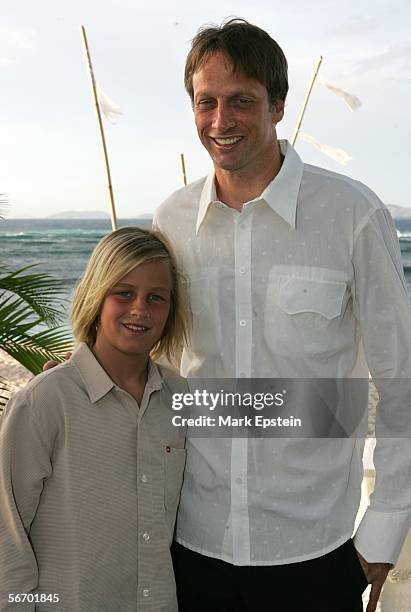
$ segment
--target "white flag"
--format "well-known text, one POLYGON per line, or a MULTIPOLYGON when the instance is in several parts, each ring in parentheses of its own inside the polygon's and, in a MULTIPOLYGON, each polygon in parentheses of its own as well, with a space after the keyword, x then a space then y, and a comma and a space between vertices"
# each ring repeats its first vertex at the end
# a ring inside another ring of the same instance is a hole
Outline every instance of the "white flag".
POLYGON ((310 144, 314 146, 322 152, 330 157, 336 161, 340 164, 344 166, 353 158, 343 150, 339 148, 334 148, 328 145, 323 144, 313 137, 305 133, 299 132, 298 134, 301 139, 310 144))
POLYGON ((319 76, 318 81, 319 83, 326 87, 338 96, 342 98, 346 104, 347 104, 351 111, 356 111, 362 104, 360 100, 355 95, 351 94, 345 90, 335 86, 328 81, 319 76))
POLYGON ((119 116, 123 114, 119 106, 114 102, 103 92, 98 84, 96 85, 97 98, 101 109, 106 118, 110 123, 115 124, 119 116))

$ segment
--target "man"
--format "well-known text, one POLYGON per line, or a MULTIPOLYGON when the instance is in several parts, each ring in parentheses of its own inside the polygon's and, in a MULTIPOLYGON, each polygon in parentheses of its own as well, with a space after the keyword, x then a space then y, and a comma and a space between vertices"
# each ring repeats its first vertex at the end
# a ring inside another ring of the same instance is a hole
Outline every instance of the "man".
MULTIPOLYGON (((286 57, 265 31, 237 18, 221 26, 202 29, 194 39, 185 68, 185 86, 191 98, 198 135, 213 161, 214 173, 173 194, 158 210, 153 223, 167 235, 189 275, 194 324, 191 348, 182 355, 181 374, 193 378, 368 378, 368 367, 374 378, 410 379, 411 318, 395 231, 387 210, 374 194, 362 184, 320 168, 305 165, 287 141, 277 141, 276 124, 282 119, 288 87, 286 57)), ((409 440, 378 440, 375 460, 378 474, 374 496, 352 542, 351 537, 360 497, 363 441, 354 439, 190 439, 187 446, 187 462, 178 520, 174 556, 180 611, 185 612, 261 611, 286 612, 356 612, 362 610, 361 595, 368 582, 373 585, 367 612, 374 612, 387 572, 396 561, 409 526, 411 514, 409 440)), ((379 402, 383 421, 393 404, 379 402)))

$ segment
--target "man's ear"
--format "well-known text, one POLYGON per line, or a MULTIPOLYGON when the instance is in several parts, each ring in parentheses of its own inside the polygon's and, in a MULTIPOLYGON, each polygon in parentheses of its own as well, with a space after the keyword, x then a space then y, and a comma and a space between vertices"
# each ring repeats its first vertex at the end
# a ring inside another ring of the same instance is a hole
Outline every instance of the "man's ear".
POLYGON ((284 115, 285 102, 282 100, 277 100, 272 106, 272 116, 274 125, 275 125, 280 121, 281 121, 284 115))

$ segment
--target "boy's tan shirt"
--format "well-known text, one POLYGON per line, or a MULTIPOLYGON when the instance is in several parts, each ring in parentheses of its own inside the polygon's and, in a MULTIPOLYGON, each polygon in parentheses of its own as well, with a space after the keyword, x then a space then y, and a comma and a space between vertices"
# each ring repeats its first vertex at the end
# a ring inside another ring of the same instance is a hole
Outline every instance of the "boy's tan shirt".
POLYGON ((0 425, 0 611, 55 610, 62 612, 136 612, 177 612, 174 576, 169 549, 172 539, 185 461, 185 432, 171 426, 171 392, 185 392, 185 380, 150 362, 148 380, 140 408, 129 394, 115 385, 85 344, 80 344, 69 361, 39 376, 9 402, 0 425), (16 593, 58 594, 59 603, 8 604, 8 595, 16 593))

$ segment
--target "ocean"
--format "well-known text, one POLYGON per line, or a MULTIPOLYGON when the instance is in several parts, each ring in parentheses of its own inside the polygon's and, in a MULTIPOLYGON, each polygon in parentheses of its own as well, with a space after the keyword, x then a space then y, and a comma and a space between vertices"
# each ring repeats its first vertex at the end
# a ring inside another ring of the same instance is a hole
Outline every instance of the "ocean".
MULTIPOLYGON (((0 222, 0 261, 13 268, 18 268, 31 264, 38 263, 37 270, 46 272, 64 280, 66 299, 70 298, 73 288, 83 271, 87 261, 94 247, 101 237, 108 233, 111 229, 110 220, 100 220, 20 219, 6 219, 0 222)), ((400 219, 395 221, 400 244, 408 295, 411 302, 411 219, 400 219)), ((151 227, 151 219, 118 219, 119 226, 136 225, 147 228, 151 227)))

